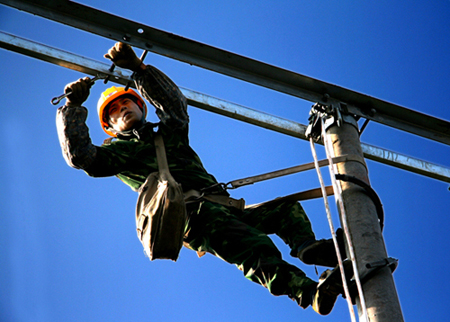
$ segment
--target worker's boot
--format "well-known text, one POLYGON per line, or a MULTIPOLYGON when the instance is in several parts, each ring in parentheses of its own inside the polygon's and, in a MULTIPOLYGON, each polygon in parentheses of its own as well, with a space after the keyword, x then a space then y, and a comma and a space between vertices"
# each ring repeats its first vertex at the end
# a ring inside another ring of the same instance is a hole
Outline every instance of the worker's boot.
POLYGON ((326 315, 330 313, 336 301, 339 294, 336 288, 330 285, 331 280, 334 280, 334 276, 331 276, 331 270, 326 270, 321 276, 318 283, 314 283, 305 287, 302 291, 302 295, 297 299, 298 305, 305 309, 311 305, 314 310, 318 313, 322 315, 326 315), (324 285, 324 282, 330 275, 330 280, 328 280, 324 285))
POLYGON ((339 288, 330 283, 327 279, 329 277, 331 270, 324 271, 319 279, 319 283, 313 295, 312 299, 312 303, 311 305, 314 310, 321 315, 328 315, 332 310, 339 294, 341 293, 339 288))
MULTIPOLYGON (((339 295, 344 293, 344 285, 342 279, 341 271, 339 265, 332 270, 327 270, 322 273, 319 279, 319 282, 317 286, 316 291, 313 296, 311 305, 316 312, 322 315, 326 315, 330 313, 339 295)), ((353 276, 353 270, 351 261, 347 260, 342 262, 348 286, 353 276)))
MULTIPOLYGON (((338 264, 336 252, 334 244, 332 239, 310 240, 306 241, 299 247, 297 252, 297 256, 300 260, 306 264, 316 265, 330 267, 336 267, 338 264)), ((343 237, 343 232, 341 228, 339 228, 336 233, 336 235, 342 259, 347 258, 345 250, 344 238, 343 237)))

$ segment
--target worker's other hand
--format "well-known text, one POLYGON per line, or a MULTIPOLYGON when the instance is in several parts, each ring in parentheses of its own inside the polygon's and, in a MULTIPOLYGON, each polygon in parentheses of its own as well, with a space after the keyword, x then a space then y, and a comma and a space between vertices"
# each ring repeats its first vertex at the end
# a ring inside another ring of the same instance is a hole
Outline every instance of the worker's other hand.
POLYGON ((92 84, 89 77, 85 77, 74 82, 67 84, 64 90, 66 94, 70 90, 72 93, 66 97, 66 105, 74 105, 81 106, 87 99, 90 93, 90 88, 92 84))
POLYGON ((121 42, 117 42, 111 49, 109 49, 108 53, 103 56, 108 59, 109 59, 117 66, 134 71, 137 71, 142 63, 140 59, 136 55, 134 51, 130 45, 121 42))

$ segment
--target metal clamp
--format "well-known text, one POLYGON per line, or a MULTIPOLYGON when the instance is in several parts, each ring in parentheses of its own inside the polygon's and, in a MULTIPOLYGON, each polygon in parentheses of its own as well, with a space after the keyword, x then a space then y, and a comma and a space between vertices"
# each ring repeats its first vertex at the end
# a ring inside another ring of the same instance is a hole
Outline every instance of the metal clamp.
MULTIPOLYGON (((385 267, 389 267, 392 274, 398 266, 398 259, 390 257, 382 260, 366 264, 365 267, 366 268, 360 275, 360 279, 362 283, 366 282, 370 279, 380 270, 385 267)), ((353 304, 356 304, 357 286, 353 276, 348 282, 349 286, 350 294, 351 299, 353 304)))
MULTIPOLYGON (((316 142, 320 140, 321 134, 321 122, 318 121, 322 118, 324 121, 325 131, 329 128, 334 125, 341 127, 344 123, 348 123, 354 125, 352 126, 358 127, 356 119, 348 113, 347 105, 344 103, 335 101, 337 102, 330 102, 330 104, 316 103, 312 106, 309 116, 309 124, 305 132, 306 137, 312 137, 316 142)), ((328 101, 329 97, 325 96, 324 100, 328 101)))
POLYGON ((367 269, 380 269, 387 266, 391 269, 391 272, 394 272, 398 265, 398 259, 397 259, 390 257, 379 261, 370 263, 367 263, 366 266, 367 269))

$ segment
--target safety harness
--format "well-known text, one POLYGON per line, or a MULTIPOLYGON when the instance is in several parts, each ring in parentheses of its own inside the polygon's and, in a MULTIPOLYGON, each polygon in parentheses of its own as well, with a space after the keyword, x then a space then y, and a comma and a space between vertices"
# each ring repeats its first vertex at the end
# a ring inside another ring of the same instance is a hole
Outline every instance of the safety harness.
MULTIPOLYGON (((253 208, 257 206, 266 205, 275 201, 288 200, 300 201, 313 199, 322 197, 321 188, 317 188, 292 194, 257 204, 245 206, 245 202, 244 199, 236 199, 223 195, 217 194, 217 191, 223 191, 235 189, 240 187, 275 178, 314 169, 315 165, 314 162, 304 164, 258 175, 234 180, 227 183, 218 183, 200 190, 190 190, 185 193, 185 197, 186 203, 196 202, 202 199, 237 208, 242 210, 246 208, 253 208)), ((353 161, 360 162, 364 164, 364 160, 360 157, 356 155, 344 155, 332 159, 334 163, 353 161)), ((318 161, 320 167, 328 165, 329 161, 326 159, 318 161)), ((326 191, 327 195, 333 195, 333 186, 327 186, 326 191)))

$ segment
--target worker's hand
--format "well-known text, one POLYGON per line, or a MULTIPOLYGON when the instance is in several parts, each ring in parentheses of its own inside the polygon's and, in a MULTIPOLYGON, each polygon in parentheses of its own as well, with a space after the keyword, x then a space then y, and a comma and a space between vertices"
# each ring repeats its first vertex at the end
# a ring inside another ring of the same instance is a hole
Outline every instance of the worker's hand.
POLYGON ((111 60, 116 66, 134 71, 137 71, 142 63, 140 59, 136 55, 134 51, 130 45, 121 42, 117 42, 108 52, 104 57, 111 60))
POLYGON ((74 82, 67 84, 65 88, 65 93, 69 92, 69 89, 72 93, 66 97, 66 105, 74 105, 81 106, 87 99, 90 93, 90 88, 92 84, 89 77, 85 77, 74 82))

